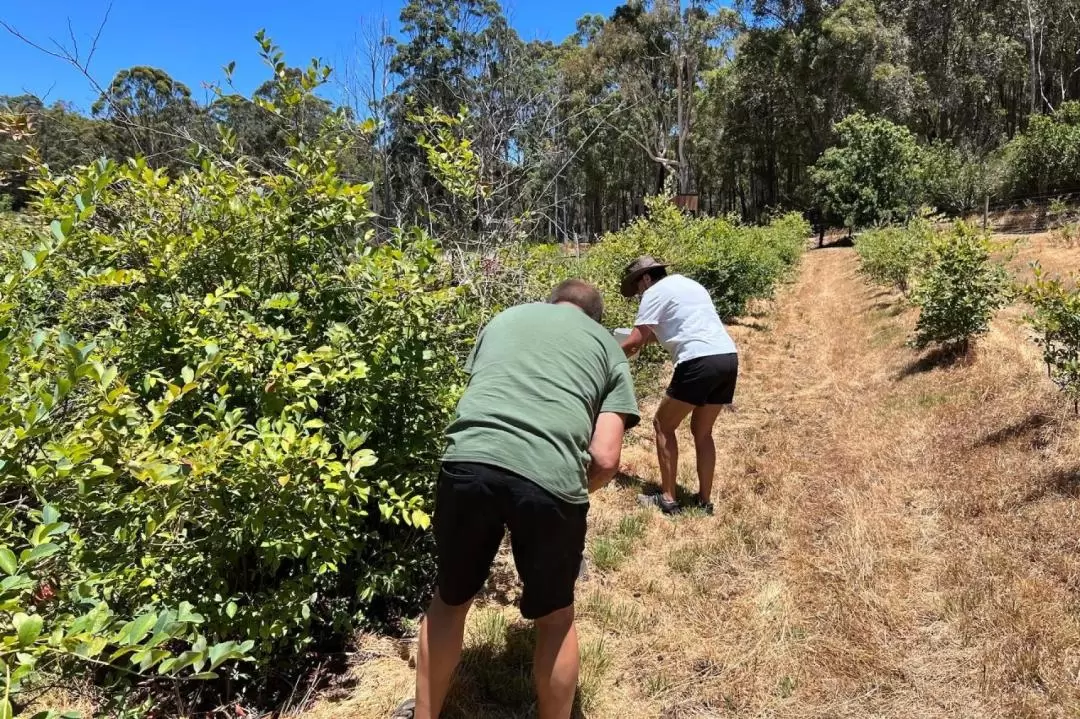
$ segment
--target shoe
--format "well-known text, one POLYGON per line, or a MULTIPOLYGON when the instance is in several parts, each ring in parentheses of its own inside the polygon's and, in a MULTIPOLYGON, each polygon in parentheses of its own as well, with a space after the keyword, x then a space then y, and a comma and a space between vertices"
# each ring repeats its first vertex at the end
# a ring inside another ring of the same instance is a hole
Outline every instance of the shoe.
POLYGON ((415 713, 415 699, 409 699, 397 707, 389 719, 414 719, 415 713))
POLYGON ((677 502, 665 500, 661 494, 643 495, 638 495, 638 502, 641 506, 650 507, 654 506, 660 509, 665 515, 675 515, 681 513, 681 508, 677 502))
POLYGON ((714 506, 712 502, 707 502, 698 497, 696 497, 692 506, 694 508, 702 511, 709 516, 714 516, 714 506))

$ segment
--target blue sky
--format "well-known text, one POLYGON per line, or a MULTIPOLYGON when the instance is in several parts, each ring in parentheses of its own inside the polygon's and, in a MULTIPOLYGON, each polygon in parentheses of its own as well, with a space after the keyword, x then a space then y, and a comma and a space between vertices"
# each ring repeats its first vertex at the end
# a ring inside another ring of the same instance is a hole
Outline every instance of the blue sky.
MULTIPOLYGON (((395 24, 403 0, 309 1, 299 0, 114 0, 90 68, 92 76, 105 86, 118 70, 135 65, 157 66, 190 87, 196 98, 205 99, 203 83, 223 80, 222 66, 236 60, 235 83, 245 93, 255 88, 267 77, 258 57, 253 34, 262 27, 285 52, 289 63, 301 65, 316 56, 338 67, 357 48, 363 22, 371 24, 385 18, 395 24)), ((67 100, 86 111, 96 97, 87 79, 61 61, 47 56, 0 29, 0 94, 31 93, 46 97, 46 101, 67 100)), ((34 2, 16 2, 0 1, 0 18, 37 43, 51 47, 51 39, 70 46, 69 23, 83 56, 109 5, 108 0, 38 0, 34 2)), ((610 14, 618 0, 511 0, 503 3, 510 21, 524 39, 560 40, 573 31, 578 17, 590 13, 610 14)))

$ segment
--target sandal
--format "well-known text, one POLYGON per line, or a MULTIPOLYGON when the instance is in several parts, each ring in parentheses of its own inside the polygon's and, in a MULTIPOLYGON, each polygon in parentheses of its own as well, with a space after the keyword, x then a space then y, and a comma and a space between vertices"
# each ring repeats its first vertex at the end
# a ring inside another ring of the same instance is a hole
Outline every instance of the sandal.
POLYGON ((675 515, 681 513, 682 510, 677 501, 669 501, 664 499, 662 494, 643 495, 638 495, 638 501, 641 506, 649 507, 654 506, 660 509, 666 515, 675 515))

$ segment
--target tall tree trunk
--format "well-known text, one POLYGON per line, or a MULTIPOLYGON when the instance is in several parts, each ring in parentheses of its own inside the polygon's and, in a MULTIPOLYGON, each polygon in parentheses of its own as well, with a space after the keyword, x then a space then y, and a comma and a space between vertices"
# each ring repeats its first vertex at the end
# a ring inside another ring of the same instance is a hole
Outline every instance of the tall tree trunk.
POLYGON ((1035 42, 1035 10, 1033 7, 1034 0, 1025 0, 1028 22, 1029 59, 1030 83, 1030 110, 1031 114, 1036 114, 1038 107, 1038 101, 1040 89, 1038 79, 1038 63, 1035 42))
POLYGON ((686 159, 685 148, 686 141, 689 130, 689 108, 685 96, 686 85, 689 78, 685 77, 687 66, 685 54, 685 26, 681 6, 681 0, 675 0, 675 10, 677 27, 676 54, 677 123, 678 130, 677 147, 678 173, 678 194, 685 194, 689 192, 689 167, 686 159))

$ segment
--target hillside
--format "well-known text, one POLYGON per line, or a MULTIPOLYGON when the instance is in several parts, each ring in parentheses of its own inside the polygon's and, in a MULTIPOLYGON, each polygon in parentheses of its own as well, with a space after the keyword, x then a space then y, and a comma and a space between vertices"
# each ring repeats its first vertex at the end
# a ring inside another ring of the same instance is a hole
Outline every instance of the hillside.
MULTIPOLYGON (((636 489, 657 478, 649 431, 637 429, 624 456, 624 480, 599 494, 591 515, 589 577, 578 587, 583 647, 582 712, 591 717, 995 717, 1074 716, 1080 709, 1080 627, 1076 607, 1080 571, 1075 528, 1080 502, 1080 422, 1056 395, 1013 307, 1001 314, 970 364, 942 366, 904 346, 915 316, 895 295, 864 284, 852 249, 830 248, 807 253, 800 275, 772 306, 732 329, 744 357, 736 412, 718 422, 719 488, 716 517, 686 516, 673 521, 635 508, 636 489)), ((527 630, 513 605, 516 589, 512 566, 503 563, 470 620, 465 660, 447 717, 522 717, 530 715, 527 630)), ((307 719, 384 717, 411 689, 410 642, 368 635, 358 640, 350 674, 295 713, 307 719)), ((1049 269, 1065 272, 1080 265, 1080 249, 1047 248, 1043 237, 1023 248, 1017 265, 1039 256, 1049 269)), ((689 437, 683 437, 683 483, 693 476, 689 437)))

